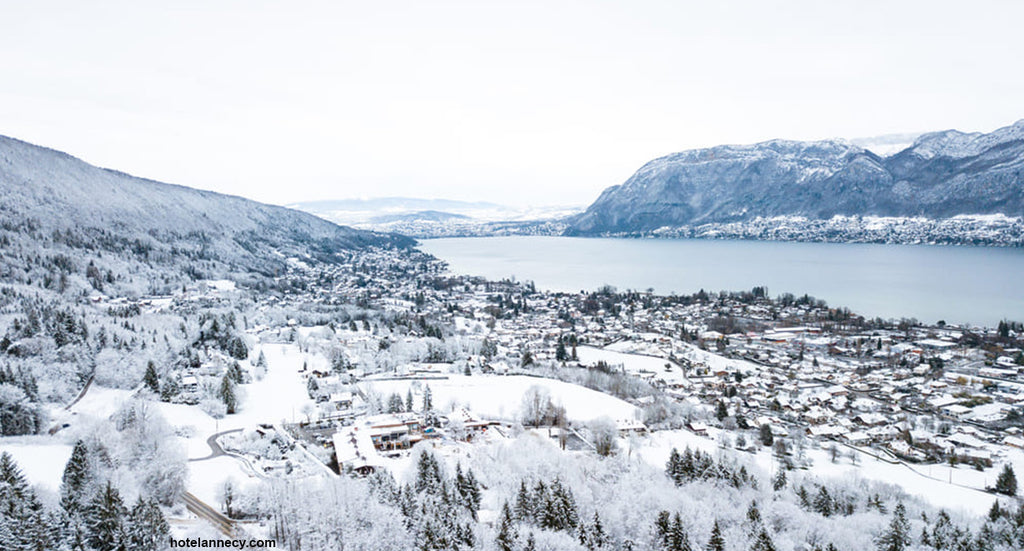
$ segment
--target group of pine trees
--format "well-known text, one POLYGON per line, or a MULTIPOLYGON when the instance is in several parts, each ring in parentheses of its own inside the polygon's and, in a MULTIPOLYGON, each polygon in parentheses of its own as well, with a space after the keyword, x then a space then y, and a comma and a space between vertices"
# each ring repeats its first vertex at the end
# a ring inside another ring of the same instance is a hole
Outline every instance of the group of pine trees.
POLYGON ((538 479, 530 489, 525 480, 521 480, 519 489, 512 507, 512 514, 515 521, 547 530, 572 532, 580 525, 580 519, 578 509, 573 494, 559 479, 556 478, 548 483, 538 479))
POLYGON ((39 398, 36 380, 32 374, 20 369, 16 371, 7 366, 0 369, 0 430, 4 436, 30 434, 35 434, 42 428, 43 420, 43 412, 37 403, 39 398))
POLYGON ((466 550, 474 548, 476 541, 474 527, 481 504, 481 487, 472 470, 463 471, 461 464, 456 465, 454 476, 449 476, 434 454, 425 450, 420 452, 417 461, 415 482, 399 487, 389 473, 379 472, 370 479, 371 487, 384 504, 395 506, 401 511, 406 528, 415 535, 418 549, 423 551, 466 550))
MULTIPOLYGON (((659 513, 654 522, 654 546, 660 551, 694 551, 701 549, 708 551, 725 551, 726 543, 719 521, 715 520, 708 540, 703 547, 693 543, 678 512, 673 515, 668 511, 663 510, 659 513)), ((751 543, 750 551, 776 551, 776 546, 770 532, 763 522, 760 511, 756 501, 752 501, 746 513, 745 530, 749 536, 751 543)), ((813 551, 836 551, 835 545, 829 543, 825 549, 819 546, 812 547, 813 551)))
MULTIPOLYGON (((852 497, 841 495, 834 490, 830 492, 826 486, 821 484, 814 484, 810 490, 802 484, 795 489, 801 508, 829 517, 839 515, 845 516, 852 515, 857 509, 855 501, 852 497)), ((879 496, 869 496, 867 504, 869 508, 874 506, 881 512, 886 512, 879 496)))
POLYGON ((244 338, 237 331, 237 321, 234 311, 221 315, 206 313, 201 315, 199 321, 200 328, 198 336, 194 344, 196 346, 215 346, 235 359, 247 359, 249 351, 244 338))
POLYGON ((12 457, 7 453, 0 454, 0 548, 12 550, 39 550, 58 549, 107 551, 126 550, 154 551, 165 546, 170 530, 157 501, 141 497, 129 508, 123 501, 116 487, 109 481, 96 480, 89 452, 84 443, 79 441, 75 446, 64 473, 60 490, 60 506, 55 510, 47 510, 29 486, 12 457))
POLYGON ((999 549, 1024 549, 1024 504, 1019 505, 1015 511, 1010 508, 1005 508, 996 500, 982 526, 974 534, 969 528, 956 525, 948 514, 942 509, 931 521, 925 513, 921 517, 922 528, 917 538, 903 503, 896 504, 889 524, 875 539, 877 551, 908 551, 913 550, 956 551, 993 551, 999 549))
POLYGON ((508 551, 521 548, 525 551, 536 550, 534 534, 531 530, 520 547, 519 542, 524 539, 519 532, 521 524, 534 529, 568 533, 575 536, 580 545, 590 550, 612 548, 612 542, 597 511, 590 520, 581 519, 573 493, 557 478, 547 483, 542 480, 535 481, 531 489, 525 480, 521 480, 513 505, 505 501, 498 522, 498 531, 494 541, 501 551, 508 551))
POLYGON ((666 466, 666 473, 677 486, 699 480, 723 480, 735 488, 746 487, 756 488, 756 479, 748 473, 744 466, 736 467, 721 461, 715 461, 710 454, 687 447, 682 454, 677 449, 673 448, 666 466))

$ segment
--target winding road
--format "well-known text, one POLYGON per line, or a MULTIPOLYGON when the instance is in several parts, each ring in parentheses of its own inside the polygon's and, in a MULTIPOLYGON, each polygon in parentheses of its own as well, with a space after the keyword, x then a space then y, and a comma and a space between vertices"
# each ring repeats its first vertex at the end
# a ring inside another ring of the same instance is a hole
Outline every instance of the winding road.
POLYGON ((243 431, 242 427, 230 430, 224 431, 212 435, 207 438, 207 443, 211 450, 210 454, 206 456, 198 458, 193 458, 189 459, 190 462, 201 461, 212 459, 218 457, 231 455, 223 449, 217 441, 218 437, 229 434, 243 431))

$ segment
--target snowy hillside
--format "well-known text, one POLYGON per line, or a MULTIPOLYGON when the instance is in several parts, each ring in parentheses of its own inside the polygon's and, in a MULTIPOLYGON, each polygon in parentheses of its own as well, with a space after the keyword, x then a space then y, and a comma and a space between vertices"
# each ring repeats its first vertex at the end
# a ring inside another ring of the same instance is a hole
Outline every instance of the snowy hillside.
POLYGON ((332 251, 375 245, 386 246, 408 246, 412 241, 396 236, 375 234, 338 226, 301 212, 263 204, 241 198, 151 181, 96 167, 63 153, 0 136, 0 201, 8 227, 29 223, 39 232, 49 236, 55 232, 75 234, 70 240, 77 245, 104 248, 112 251, 129 250, 146 251, 151 260, 176 260, 170 257, 206 259, 264 270, 280 264, 283 256, 317 256, 328 260, 332 251))

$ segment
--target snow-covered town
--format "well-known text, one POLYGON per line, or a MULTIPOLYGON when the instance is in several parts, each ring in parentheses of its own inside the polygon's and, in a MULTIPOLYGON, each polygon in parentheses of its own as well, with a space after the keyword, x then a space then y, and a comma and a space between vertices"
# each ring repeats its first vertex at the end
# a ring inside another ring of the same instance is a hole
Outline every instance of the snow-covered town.
POLYGON ((1024 245, 1024 121, 1021 109, 1024 2, 533 2, 7 2, 0 14, 0 551, 161 551, 216 548, 312 551, 1024 551, 1024 245))
MULTIPOLYGON (((627 503, 610 504, 578 477, 589 469, 624 469, 659 477, 676 451, 691 450, 743 468, 771 488, 779 478, 813 514, 823 506, 800 493, 831 485, 847 516, 859 511, 854 495, 870 490, 864 499, 898 501, 968 519, 1016 506, 1003 475, 1024 471, 1020 325, 1009 321, 993 329, 866 319, 808 296, 770 297, 767 289, 671 296, 606 288, 575 294, 540 292, 530 282, 491 281, 448 273, 443 263, 424 254, 381 249, 362 252, 337 265, 317 265, 293 258, 276 282, 279 293, 258 293, 226 280, 201 280, 164 295, 113 297, 96 292, 86 297, 84 317, 118 320, 102 337, 138 347, 142 336, 179 318, 186 347, 155 343, 147 364, 99 366, 70 404, 47 409, 45 435, 5 438, 0 444, 30 481, 57 495, 66 491, 66 465, 77 449, 96 445, 98 427, 150 422, 141 432, 174 436, 158 444, 147 465, 117 460, 113 470, 131 479, 130 468, 149 473, 173 504, 167 516, 174 533, 249 534, 292 543, 308 539, 322 518, 284 524, 279 484, 306 484, 314 494, 331 478, 393 484, 418 483, 427 456, 449 471, 474 473, 472 517, 455 515, 467 533, 501 529, 503 503, 512 502, 517 485, 546 477, 570 483, 581 518, 562 544, 557 531, 538 526, 535 536, 558 548, 586 532, 590 517, 617 521, 600 538, 641 545, 653 523, 630 524, 627 503), (545 454, 547 461, 533 462, 525 454, 545 454)), ((16 340, 6 343, 9 352, 30 343, 16 340)))

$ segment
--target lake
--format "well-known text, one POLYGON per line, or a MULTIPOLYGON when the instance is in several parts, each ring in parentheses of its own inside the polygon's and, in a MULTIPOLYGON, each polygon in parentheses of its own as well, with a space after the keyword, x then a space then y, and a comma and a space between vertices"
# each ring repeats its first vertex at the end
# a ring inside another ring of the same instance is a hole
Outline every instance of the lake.
POLYGON ((489 237, 421 240, 420 249, 448 262, 453 272, 497 279, 513 277, 521 281, 534 281, 539 289, 570 292, 590 291, 607 284, 619 289, 654 290, 661 294, 727 290, 749 290, 756 285, 767 286, 771 297, 787 292, 800 296, 805 293, 827 301, 831 306, 845 306, 864 316, 890 318, 914 317, 925 322, 970 323, 995 327, 1001 319, 1024 320, 1024 250, 982 247, 817 243, 725 240, 580 238, 558 237, 489 237))

